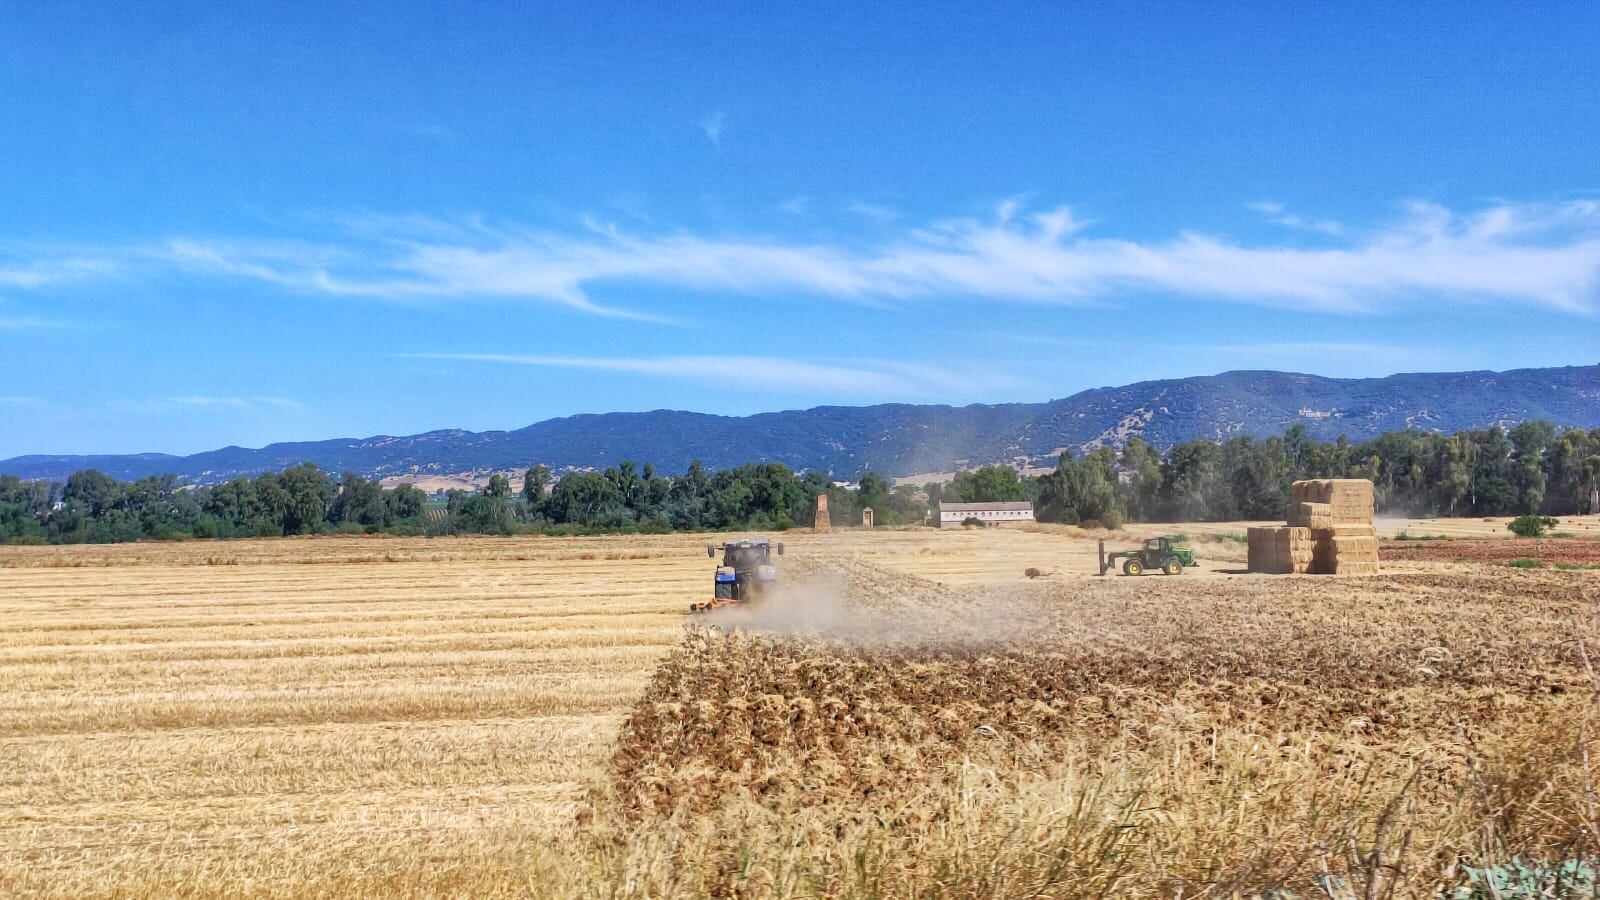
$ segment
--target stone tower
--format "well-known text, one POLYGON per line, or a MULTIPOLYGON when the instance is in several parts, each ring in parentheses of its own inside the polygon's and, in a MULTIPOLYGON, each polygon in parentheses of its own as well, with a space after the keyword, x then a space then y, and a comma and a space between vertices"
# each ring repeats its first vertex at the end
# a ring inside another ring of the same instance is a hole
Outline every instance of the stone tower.
POLYGON ((821 532, 828 531, 831 525, 831 521, 828 506, 828 498, 826 493, 821 493, 817 496, 814 523, 814 531, 821 532))
POLYGON ((870 507, 864 507, 862 511, 862 524, 864 528, 871 529, 874 527, 874 510, 870 507))

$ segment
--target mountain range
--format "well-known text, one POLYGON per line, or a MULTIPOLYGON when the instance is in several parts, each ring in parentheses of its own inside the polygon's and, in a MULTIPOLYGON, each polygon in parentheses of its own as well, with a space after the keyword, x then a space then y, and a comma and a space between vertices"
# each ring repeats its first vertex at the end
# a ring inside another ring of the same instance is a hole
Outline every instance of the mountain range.
POLYGON ((653 462, 661 472, 679 473, 695 459, 714 469, 757 461, 777 461, 798 469, 822 469, 844 478, 869 470, 899 477, 996 462, 1043 463, 1064 450, 1083 451, 1139 437, 1162 448, 1191 440, 1276 435, 1299 423, 1315 438, 1360 440, 1406 428, 1447 432, 1540 419, 1571 427, 1600 428, 1600 365, 1491 372, 1420 373, 1363 379, 1341 379, 1272 371, 1244 371, 1092 389, 1048 402, 964 406, 889 404, 858 407, 829 406, 735 417, 671 410, 580 415, 543 421, 512 431, 439 430, 421 434, 281 443, 253 450, 234 446, 187 456, 159 454, 22 456, 0 462, 0 472, 32 479, 62 479, 76 470, 94 468, 123 479, 170 473, 200 484, 312 462, 332 472, 354 471, 366 476, 445 475, 514 470, 539 462, 558 470, 604 467, 628 459, 653 462))

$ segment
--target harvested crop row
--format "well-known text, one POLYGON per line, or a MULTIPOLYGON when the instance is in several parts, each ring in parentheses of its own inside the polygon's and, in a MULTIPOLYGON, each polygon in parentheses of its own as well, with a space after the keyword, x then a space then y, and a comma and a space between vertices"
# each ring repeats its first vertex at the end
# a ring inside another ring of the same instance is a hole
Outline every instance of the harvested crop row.
MULTIPOLYGON (((1166 852, 1234 816, 1210 859, 1245 872, 1252 852, 1285 841, 1283 860, 1245 880, 1258 890, 1308 875, 1289 863, 1336 837, 1371 828, 1397 796, 1406 798, 1409 827, 1432 842, 1409 850, 1418 875, 1399 895, 1435 890, 1489 818, 1519 847, 1556 847, 1588 833, 1582 794, 1595 703, 1579 646, 1600 647, 1593 613, 1600 585, 1577 578, 1389 576, 1348 583, 1245 579, 1201 583, 1121 579, 989 592, 951 590, 854 563, 846 576, 816 571, 799 596, 815 603, 816 585, 843 585, 843 606, 813 631, 744 621, 740 632, 698 631, 667 658, 623 729, 599 814, 686 828, 718 852, 758 852, 725 836, 754 820, 781 831, 801 819, 885 842, 946 833, 959 816, 950 799, 977 767, 1011 805, 1071 784, 1065 802, 1106 804, 1095 814, 1122 815, 1133 790, 1162 815, 1139 826, 1151 879, 1194 878, 1198 859, 1166 852), (1484 779, 1512 779, 1541 771, 1543 790, 1488 796, 1484 779)), ((833 890, 842 874, 815 873, 833 890)))

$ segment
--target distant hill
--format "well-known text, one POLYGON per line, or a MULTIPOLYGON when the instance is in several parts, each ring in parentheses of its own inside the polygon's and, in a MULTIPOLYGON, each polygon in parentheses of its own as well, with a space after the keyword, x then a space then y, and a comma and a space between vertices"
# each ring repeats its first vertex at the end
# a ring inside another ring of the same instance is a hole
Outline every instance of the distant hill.
POLYGON ((23 456, 0 462, 0 472, 31 478, 61 479, 76 470, 93 467, 122 479, 169 472, 205 484, 309 461, 334 472, 350 470, 369 476, 466 473, 519 468, 538 462, 560 469, 610 466, 623 460, 652 461, 663 472, 680 472, 696 458, 713 469, 764 460, 848 476, 870 469, 889 475, 906 475, 1001 461, 1043 461, 1066 449, 1080 451, 1139 437, 1163 448, 1197 438, 1277 435, 1299 422, 1318 438, 1362 440, 1385 431, 1409 428, 1448 432, 1542 418, 1564 426, 1600 428, 1600 365, 1493 372, 1402 374, 1370 379, 1339 379, 1270 371, 1245 371, 1093 389, 1051 402, 964 406, 890 404, 862 407, 826 407, 734 417, 679 411, 594 414, 547 420, 514 431, 435 431, 417 435, 274 444, 258 449, 232 447, 180 457, 161 454, 110 456, 23 456))

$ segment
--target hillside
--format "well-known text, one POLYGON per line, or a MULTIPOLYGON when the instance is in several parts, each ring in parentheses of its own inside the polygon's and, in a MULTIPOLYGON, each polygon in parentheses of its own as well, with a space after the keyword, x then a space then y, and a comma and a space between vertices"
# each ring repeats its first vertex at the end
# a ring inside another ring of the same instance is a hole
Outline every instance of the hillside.
POLYGON ((229 447, 182 457, 159 454, 112 456, 23 456, 0 462, 0 472, 31 478, 61 479, 75 470, 93 467, 123 479, 170 472, 203 484, 311 461, 326 469, 379 476, 514 469, 538 462, 557 468, 603 467, 628 459, 653 461, 661 471, 678 472, 696 459, 713 468, 767 460, 849 476, 870 468, 894 476, 1000 461, 1047 459, 1064 449, 1082 450, 1139 437, 1163 448, 1192 439, 1275 435, 1298 423, 1317 438, 1362 440, 1385 431, 1412 428, 1447 432, 1538 418, 1573 427, 1600 428, 1600 365, 1491 372, 1402 374, 1370 379, 1341 379, 1268 371, 1245 371, 1093 389, 1050 402, 965 406, 889 404, 863 407, 826 407, 734 417, 680 411, 592 414, 547 420, 513 431, 442 430, 416 435, 273 444, 259 449, 229 447))

